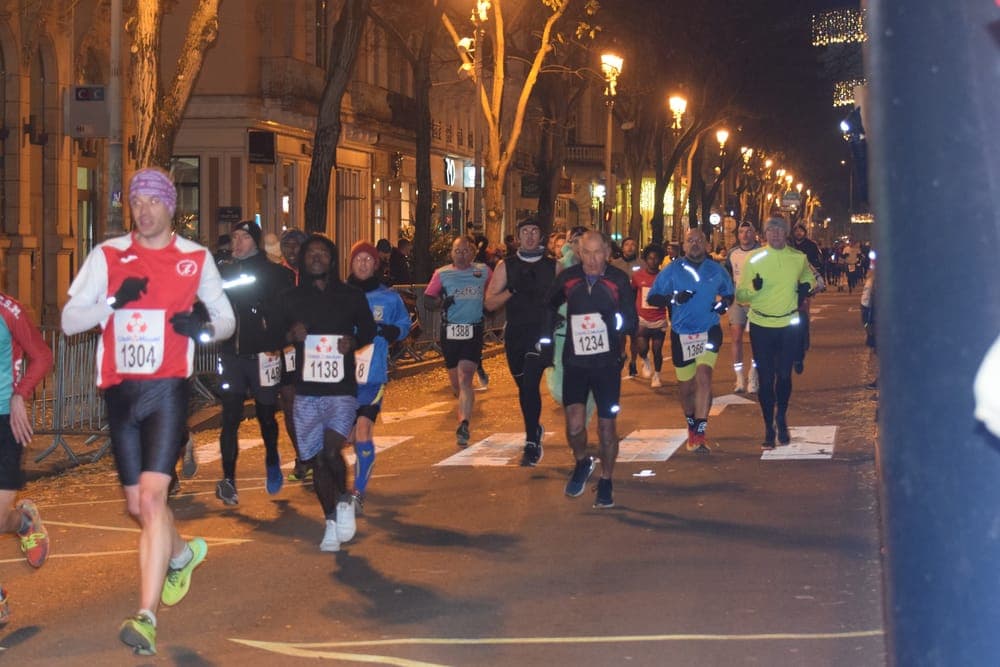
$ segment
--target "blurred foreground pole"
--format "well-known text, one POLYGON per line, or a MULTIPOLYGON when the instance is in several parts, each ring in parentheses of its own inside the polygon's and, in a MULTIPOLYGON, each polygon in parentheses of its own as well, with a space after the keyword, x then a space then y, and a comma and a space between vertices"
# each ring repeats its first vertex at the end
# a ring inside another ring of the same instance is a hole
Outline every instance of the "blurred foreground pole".
POLYGON ((916 665, 1000 665, 1000 442, 985 432, 973 418, 972 381, 984 353, 1000 331, 1000 32, 1000 7, 995 0, 870 0, 866 68, 870 88, 865 113, 868 133, 870 181, 876 218, 878 337, 881 369, 880 466, 886 588, 886 625, 890 664, 908 667, 916 665))

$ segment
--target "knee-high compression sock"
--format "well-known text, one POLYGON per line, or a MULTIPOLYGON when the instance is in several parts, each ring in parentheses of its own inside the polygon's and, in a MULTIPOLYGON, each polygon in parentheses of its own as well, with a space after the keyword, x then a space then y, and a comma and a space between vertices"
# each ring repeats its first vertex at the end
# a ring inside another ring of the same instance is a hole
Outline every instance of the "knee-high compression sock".
POLYGON ((356 457, 354 486, 357 493, 364 494, 375 462, 375 451, 373 442, 370 440, 359 442, 354 445, 356 457))
POLYGON ((222 427, 220 437, 220 451, 222 460, 223 478, 235 480, 236 464, 239 452, 238 445, 238 428, 243 415, 243 397, 233 394, 223 394, 221 401, 222 405, 222 427))
POLYGON ((265 447, 266 454, 266 458, 265 462, 267 466, 271 466, 280 465, 280 458, 278 448, 278 426, 276 418, 276 405, 264 405, 258 402, 255 404, 257 417, 265 447))

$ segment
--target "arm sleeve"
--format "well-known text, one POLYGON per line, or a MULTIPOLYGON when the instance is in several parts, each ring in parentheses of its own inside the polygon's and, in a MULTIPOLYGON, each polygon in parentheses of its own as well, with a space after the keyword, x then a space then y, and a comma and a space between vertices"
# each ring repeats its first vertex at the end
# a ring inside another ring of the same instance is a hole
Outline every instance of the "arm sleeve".
POLYGON ((204 303, 209 313, 214 331, 213 341, 221 341, 229 338, 235 332, 235 317, 230 303, 223 290, 221 277, 215 264, 206 249, 206 255, 201 277, 201 281, 197 293, 198 298, 204 303))
POLYGON ((807 257, 804 257, 803 266, 799 276, 799 282, 810 284, 810 288, 815 288, 817 283, 811 264, 809 262, 807 257))
POLYGON ((62 312, 61 325, 65 335, 72 335, 86 331, 96 326, 105 324, 114 311, 107 303, 108 270, 104 253, 99 247, 90 253, 70 287, 68 293, 70 297, 62 312))
POLYGON ((557 322, 558 310, 566 298, 563 287, 565 273, 560 273, 553 282, 546 293, 544 301, 545 306, 542 315, 542 324, 541 329, 542 335, 551 339, 556 328, 557 322))
POLYGON ((735 296, 737 301, 744 304, 751 303, 755 292, 752 288, 752 277, 758 273, 747 263, 744 264, 739 283, 736 287, 735 296))
POLYGON ((372 343, 376 334, 376 325, 366 297, 359 291, 355 296, 356 300, 356 304, 355 308, 357 315, 355 334, 359 348, 372 343))
POLYGON ((436 270, 433 274, 431 279, 424 291, 424 295, 436 298, 440 296, 442 289, 442 285, 439 272, 436 270))
POLYGON ((13 392, 29 400, 35 388, 53 367, 53 356, 39 329, 31 322, 18 303, 19 314, 8 318, 8 324, 11 328, 12 336, 27 358, 27 364, 25 372, 15 387, 13 392))
POLYGON ((630 279, 628 276, 622 282, 625 289, 620 300, 625 302, 619 304, 623 319, 623 325, 622 332, 631 335, 636 331, 638 320, 635 293, 632 287, 630 279))
POLYGON ((400 296, 394 293, 394 298, 392 302, 392 318, 389 323, 399 328, 400 332, 397 340, 404 340, 409 334, 411 329, 412 323, 409 313, 400 296))

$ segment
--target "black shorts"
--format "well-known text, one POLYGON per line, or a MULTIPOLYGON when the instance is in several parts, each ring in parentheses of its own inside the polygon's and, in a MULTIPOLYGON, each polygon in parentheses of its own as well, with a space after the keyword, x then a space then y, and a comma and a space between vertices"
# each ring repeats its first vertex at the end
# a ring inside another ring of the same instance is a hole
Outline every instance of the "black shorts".
POLYGON ((225 393, 234 393, 244 398, 248 392, 255 400, 263 405, 276 405, 277 401, 278 384, 262 388, 260 380, 260 362, 257 355, 242 355, 238 356, 227 353, 222 353, 219 358, 220 380, 220 390, 225 393))
POLYGON ((6 490, 15 491, 23 488, 25 480, 23 471, 21 466, 23 449, 22 445, 15 440, 10 424, 10 419, 9 415, 0 415, 0 490, 6 490))
MULTIPOLYGON (((682 348, 679 335, 671 329, 671 342, 672 360, 675 367, 682 367, 687 366, 696 362, 698 358, 694 358, 684 361, 682 348)), ((721 350, 723 339, 723 333, 720 325, 716 325, 708 330, 708 343, 705 352, 713 352, 717 354, 721 350)))
POLYGON ((187 438, 188 429, 187 422, 189 383, 183 378, 127 380, 104 391, 112 448, 120 482, 125 486, 137 485, 141 472, 156 472, 171 475, 175 468, 181 449, 187 438))
POLYGON ((564 405, 586 404, 589 393, 593 393, 597 407, 598 417, 608 419, 614 419, 618 416, 621 384, 621 369, 618 365, 589 367, 578 367, 565 365, 563 369, 563 379, 562 396, 564 405))
POLYGON ((483 338, 484 332, 482 323, 473 325, 473 333, 471 338, 463 340, 451 340, 446 338, 446 326, 442 325, 440 336, 440 344, 446 367, 450 369, 457 367, 460 360, 466 360, 478 365, 482 359, 483 338))

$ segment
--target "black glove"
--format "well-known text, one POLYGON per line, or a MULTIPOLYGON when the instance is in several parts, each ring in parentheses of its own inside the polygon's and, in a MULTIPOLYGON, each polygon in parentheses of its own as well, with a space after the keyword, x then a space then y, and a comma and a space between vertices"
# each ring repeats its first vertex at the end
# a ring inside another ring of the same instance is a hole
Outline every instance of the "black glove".
POLYGON ((536 344, 533 350, 529 350, 525 355, 526 358, 536 358, 542 367, 548 367, 553 365, 554 361, 554 346, 551 338, 543 337, 536 344))
POLYGON ((140 298, 140 295, 146 293, 149 279, 146 277, 141 278, 133 277, 129 277, 124 280, 115 294, 108 301, 109 305, 114 309, 119 309, 131 302, 140 298))
POLYGON ((727 312, 730 303, 726 300, 721 300, 714 303, 711 310, 719 315, 721 315, 727 312))
POLYGON ((690 300, 690 299, 694 294, 694 292, 690 290, 684 290, 682 291, 675 291, 673 295, 673 303, 678 304, 683 304, 690 300))
POLYGON ((752 284, 755 291, 760 291, 763 285, 763 281, 758 272, 753 279, 752 284))
POLYGON ((395 341, 399 338, 401 331, 400 327, 390 324, 385 324, 379 323, 376 330, 378 335, 382 336, 387 341, 391 343, 395 341))
POLYGON ((170 322, 175 332, 201 342, 206 342, 211 338, 210 321, 210 316, 204 304, 199 301, 194 304, 192 311, 185 313, 176 313, 171 317, 170 322))
POLYGON ((442 291, 442 297, 441 309, 446 313, 449 308, 455 303, 455 299, 453 295, 448 295, 442 291))
POLYGON ((811 290, 810 284, 806 282, 800 282, 797 287, 798 295, 799 299, 804 299, 810 296, 811 290))
POLYGON ((649 305, 658 308, 663 308, 667 307, 669 300, 666 294, 649 294, 646 300, 649 305))

